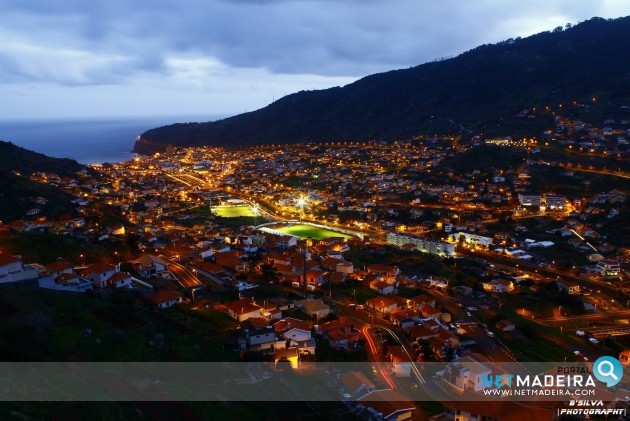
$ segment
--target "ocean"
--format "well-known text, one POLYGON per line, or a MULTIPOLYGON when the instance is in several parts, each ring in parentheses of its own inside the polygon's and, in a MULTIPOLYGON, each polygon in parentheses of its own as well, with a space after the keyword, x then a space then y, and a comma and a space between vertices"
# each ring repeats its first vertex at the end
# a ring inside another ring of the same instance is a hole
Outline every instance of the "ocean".
POLYGON ((0 121, 0 140, 7 141, 27 149, 53 157, 74 159, 83 164, 89 164, 109 162, 120 162, 132 159, 135 155, 131 153, 136 137, 149 129, 178 122, 213 121, 226 116, 199 116, 149 117, 109 119, 55 120, 38 120, 0 121))

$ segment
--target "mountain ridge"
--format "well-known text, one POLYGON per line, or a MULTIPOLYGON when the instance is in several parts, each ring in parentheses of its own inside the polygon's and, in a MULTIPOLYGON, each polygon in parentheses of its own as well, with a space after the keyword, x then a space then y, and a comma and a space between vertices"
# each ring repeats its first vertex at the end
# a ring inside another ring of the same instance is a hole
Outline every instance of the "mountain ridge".
MULTIPOLYGON (((135 148, 136 152, 162 145, 186 146, 203 145, 243 145, 335 141, 395 140, 430 134, 469 134, 483 130, 513 116, 524 108, 571 101, 587 101, 594 97, 614 106, 630 100, 630 58, 624 56, 623 51, 630 51, 630 16, 611 20, 594 18, 564 30, 560 27, 525 38, 510 39, 496 44, 481 45, 455 57, 368 76, 345 86, 313 91, 302 91, 288 95, 261 109, 214 122, 202 123, 183 123, 152 129, 142 134, 135 148)), ((509 124, 502 130, 493 130, 498 134, 511 134, 509 124)), ((532 124, 532 132, 540 129, 532 124)))

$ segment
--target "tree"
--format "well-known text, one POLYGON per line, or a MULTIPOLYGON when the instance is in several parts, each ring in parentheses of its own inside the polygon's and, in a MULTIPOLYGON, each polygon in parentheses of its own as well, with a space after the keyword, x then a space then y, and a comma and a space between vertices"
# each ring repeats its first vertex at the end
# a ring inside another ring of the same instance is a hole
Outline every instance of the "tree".
POLYGON ((430 344, 430 342, 424 339, 421 339, 417 341, 417 342, 419 346, 418 352, 421 357, 422 355, 422 360, 425 361, 437 361, 437 358, 430 344))
POLYGON ((278 281, 279 279, 279 275, 277 271, 276 270, 275 266, 268 264, 262 264, 261 267, 261 274, 263 281, 270 283, 274 283, 278 281))

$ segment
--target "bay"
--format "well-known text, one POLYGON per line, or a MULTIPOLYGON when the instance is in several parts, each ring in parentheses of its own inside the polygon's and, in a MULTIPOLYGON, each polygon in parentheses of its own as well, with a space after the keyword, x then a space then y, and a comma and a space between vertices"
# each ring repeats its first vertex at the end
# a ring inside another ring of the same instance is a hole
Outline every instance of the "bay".
POLYGON ((197 115, 199 116, 186 116, 92 119, 62 120, 38 120, 0 121, 0 140, 7 141, 27 149, 53 157, 74 159, 83 164, 108 163, 120 162, 132 159, 135 155, 131 153, 136 137, 149 129, 161 126, 180 122, 213 121, 226 116, 197 115))

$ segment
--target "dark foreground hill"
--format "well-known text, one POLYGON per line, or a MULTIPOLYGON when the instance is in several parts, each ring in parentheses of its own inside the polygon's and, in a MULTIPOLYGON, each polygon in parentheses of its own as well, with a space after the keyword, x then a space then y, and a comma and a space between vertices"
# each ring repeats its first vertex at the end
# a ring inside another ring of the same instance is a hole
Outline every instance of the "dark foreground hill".
POLYGON ((76 173, 86 167, 70 159, 62 159, 54 158, 19 147, 9 142, 0 141, 0 221, 6 222, 27 217, 26 212, 33 208, 39 208, 42 212, 36 216, 56 217, 60 214, 73 214, 76 206, 70 203, 74 197, 54 186, 29 180, 29 175, 38 172, 54 173, 62 177, 78 178, 76 173), (43 198, 47 202, 42 206, 33 202, 37 198, 43 198))
POLYGON ((37 172, 50 172, 62 176, 72 176, 78 171, 82 170, 85 167, 74 160, 65 158, 55 158, 20 147, 10 142, 0 141, 0 169, 5 172, 16 171, 26 174, 37 172))
MULTIPOLYGON (((347 86, 315 91, 304 91, 289 95, 259 110, 214 122, 177 124, 153 129, 144 133, 136 146, 137 151, 150 151, 154 144, 189 145, 238 145, 350 140, 388 140, 410 138, 423 134, 469 134, 489 130, 494 134, 513 134, 516 114, 524 108, 578 102, 588 102, 595 98, 602 104, 618 110, 620 105, 628 105, 630 98, 630 16, 612 20, 595 18, 566 29, 558 28, 522 39, 512 39, 493 45, 483 45, 450 59, 428 63, 412 68, 371 75, 347 86)), ((541 127, 531 124, 531 130, 537 134, 541 127)))

